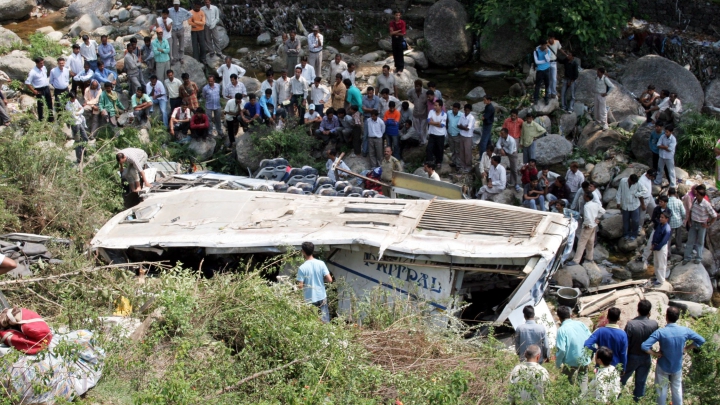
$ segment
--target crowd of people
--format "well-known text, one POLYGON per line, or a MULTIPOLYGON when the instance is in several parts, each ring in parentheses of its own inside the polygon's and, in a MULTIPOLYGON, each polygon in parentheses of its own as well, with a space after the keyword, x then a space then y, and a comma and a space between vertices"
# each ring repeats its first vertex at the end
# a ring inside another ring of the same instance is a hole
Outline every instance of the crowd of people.
POLYGON ((682 366, 684 354, 703 345, 706 340, 694 331, 678 324, 680 309, 669 306, 664 317, 668 325, 662 328, 651 318, 652 304, 646 300, 640 300, 637 309, 638 316, 626 322, 623 330, 618 325, 621 315, 621 309, 613 307, 608 310, 599 327, 592 334, 584 323, 573 319, 570 307, 562 306, 557 309, 557 315, 560 322, 554 351, 549 347, 546 327, 536 321, 533 306, 526 306, 523 311, 526 322, 515 329, 515 348, 521 362, 512 371, 510 377, 510 402, 514 404, 543 404, 544 390, 549 381, 549 373, 541 364, 552 360, 571 383, 579 386, 582 397, 593 399, 602 403, 610 403, 620 396, 625 385, 634 376, 633 399, 637 401, 644 396, 648 377, 651 370, 653 357, 657 359, 655 366, 655 387, 658 405, 666 405, 669 392, 674 405, 682 405, 682 366), (594 372, 594 378, 590 380, 589 375, 594 372))

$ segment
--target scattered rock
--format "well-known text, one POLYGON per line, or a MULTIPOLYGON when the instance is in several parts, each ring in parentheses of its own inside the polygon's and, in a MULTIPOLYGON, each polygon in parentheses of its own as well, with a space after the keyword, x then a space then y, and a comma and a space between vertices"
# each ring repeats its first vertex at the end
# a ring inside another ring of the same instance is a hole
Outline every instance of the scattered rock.
MULTIPOLYGON (((342 45, 346 46, 350 46, 355 44, 355 39, 354 35, 350 34, 346 34, 342 35, 339 41, 342 45)), ((351 48, 351 52, 355 52, 358 50, 353 51, 351 48)), ((358 49, 359 51, 359 46, 358 49)))
POLYGON ((109 36, 113 35, 115 33, 116 29, 114 26, 110 25, 106 25, 98 28, 93 31, 93 33, 96 36, 108 35, 109 36))
POLYGON ((536 159, 539 166, 556 164, 562 162, 572 153, 573 149, 572 143, 560 135, 551 134, 540 138, 535 141, 536 155, 536 159))
POLYGON ((617 189, 615 188, 608 188, 603 192, 602 197, 602 201, 603 205, 607 205, 608 204, 612 201, 614 201, 617 193, 617 189))
POLYGON ((66 18, 71 19, 77 18, 87 14, 94 16, 99 16, 109 11, 113 8, 114 0, 77 0, 68 7, 66 14, 66 18))
POLYGON ((631 139, 630 149, 635 159, 643 163, 650 165, 652 164, 652 152, 649 148, 649 142, 651 134, 654 129, 645 125, 639 127, 634 133, 631 139))
POLYGON ((256 40, 257 45, 262 45, 260 46, 269 45, 272 43, 272 37, 270 33, 268 32, 264 32, 259 35, 258 36, 256 40))
POLYGON ((509 205, 517 205, 518 200, 518 196, 514 189, 509 188, 498 194, 492 196, 491 200, 497 203, 509 205))
POLYGON ((625 253, 631 253, 645 246, 646 241, 644 237, 639 236, 634 240, 627 240, 623 238, 619 239, 617 245, 618 250, 625 253))
POLYGON ((463 5, 455 0, 439 0, 429 8, 424 27, 427 50, 426 54, 430 62, 438 66, 451 67, 459 66, 467 60, 472 50, 472 34, 466 30, 467 14, 463 5))
POLYGON ((708 274, 711 278, 715 278, 718 273, 718 268, 712 253, 708 248, 703 250, 702 260, 702 264, 705 268, 707 270, 708 274))
POLYGON ((619 187, 620 181, 625 178, 628 178, 630 175, 635 174, 639 176, 643 175, 649 168, 649 167, 643 164, 639 163, 635 163, 627 167, 621 172, 614 177, 612 183, 612 187, 616 188, 619 187))
POLYGON ((525 91, 523 85, 519 83, 514 83, 509 89, 509 95, 512 97, 521 97, 525 95, 525 91))
POLYGON ((542 115, 537 117, 536 117, 534 121, 539 123, 542 127, 546 129, 546 131, 551 131, 552 127, 552 123, 551 118, 547 116, 542 115))
POLYGON ((628 269, 618 266, 613 266, 611 269, 614 278, 618 279, 619 280, 628 280, 632 278, 632 274, 628 269))
POLYGON ((27 17, 36 5, 35 0, 0 0, 0 21, 21 19, 27 17))
POLYGON ((629 131, 633 131, 639 126, 646 122, 646 116, 632 115, 626 117, 618 123, 618 126, 624 130, 629 131))
POLYGON ((71 3, 72 5, 73 0, 48 0, 49 3, 53 6, 57 8, 61 8, 68 7, 71 3))
POLYGON ((28 72, 35 67, 35 63, 19 51, 15 51, 0 57, 0 70, 4 72, 13 80, 18 80, 24 83, 27 77, 28 72))
POLYGON ((129 20, 131 16, 130 12, 126 9, 120 9, 117 16, 119 22, 125 22, 129 20))
POLYGON ((515 26, 511 24, 507 24, 491 32, 490 30, 484 30, 480 38, 480 61, 490 65, 514 66, 522 62, 527 55, 532 52, 535 45, 524 33, 515 26))
POLYGON ((469 92, 467 93, 466 98, 468 100, 472 102, 476 102, 481 100, 486 94, 485 90, 480 86, 474 88, 469 92))
POLYGON ((541 115, 549 115, 556 110, 560 108, 559 100, 556 98, 552 98, 554 99, 549 99, 548 103, 545 103, 544 99, 539 99, 537 103, 533 104, 532 108, 536 114, 541 115))
POLYGON ((672 60, 656 55, 647 55, 640 58, 626 66, 620 80, 627 89, 638 94, 645 90, 649 83, 662 84, 662 88, 676 93, 683 104, 683 109, 687 110, 691 105, 698 111, 704 105, 705 97, 701 84, 692 72, 672 60))
POLYGON ((561 131, 561 135, 566 136, 570 135, 575 129, 577 125, 578 119, 578 115, 574 112, 572 113, 563 113, 559 116, 558 120, 558 124, 561 131))
POLYGON ((559 268, 556 273, 554 277, 559 282, 562 280, 565 284, 559 284, 568 287, 574 287, 573 282, 577 282, 584 288, 590 287, 590 279, 584 267, 579 265, 574 265, 570 266, 564 266, 559 268))
POLYGON ((216 44, 221 50, 225 49, 229 45, 230 41, 227 31, 223 26, 218 24, 213 30, 213 35, 217 42, 216 44))
POLYGON ((604 186, 608 184, 611 180, 613 176, 613 170, 615 163, 611 160, 607 160, 599 163, 595 165, 591 172, 591 177, 592 181, 597 182, 599 185, 604 186))
POLYGON ((622 237, 623 233, 623 223, 621 214, 613 215, 608 215, 606 214, 600 223, 600 235, 608 239, 617 239, 622 237))
POLYGON ((416 67, 420 69, 427 69, 429 66, 429 62, 424 52, 415 50, 406 54, 405 57, 409 57, 413 59, 416 67))
POLYGON ((378 43, 379 48, 385 51, 390 52, 392 51, 392 44, 390 40, 386 39, 381 39, 378 43))
POLYGON ((100 20, 96 15, 92 14, 83 14, 77 21, 71 25, 69 32, 70 36, 79 36, 83 32, 89 33, 102 26, 102 22, 100 20))
POLYGON ((682 300, 697 302, 707 302, 711 299, 713 291, 710 279, 707 272, 702 264, 696 264, 692 262, 684 265, 680 264, 673 268, 670 276, 667 280, 673 287, 675 296, 682 300))
POLYGON ((503 71, 480 70, 473 73, 473 77, 481 81, 492 80, 498 79, 506 76, 507 72, 503 71))
POLYGON ((711 313, 717 312, 717 309, 709 306, 705 304, 689 301, 677 300, 670 300, 669 305, 680 309, 686 312, 695 318, 699 318, 706 314, 711 313))
POLYGON ((237 52, 238 54, 245 55, 249 53, 250 52, 249 48, 245 47, 238 49, 237 52))
POLYGON ((596 263, 600 263, 609 258, 609 251, 601 244, 596 244, 594 247, 592 260, 596 262, 596 263))
POLYGON ((210 137, 205 140, 202 140, 193 138, 188 145, 188 149, 194 154, 197 160, 202 161, 208 160, 214 153, 216 142, 215 138, 210 137))
POLYGON ((8 29, 1 27, 0 28, 0 43, 4 44, 5 45, 10 45, 14 43, 21 42, 22 42, 20 37, 12 31, 8 29))
POLYGON ((599 286, 602 282, 605 272, 598 267, 594 262, 589 261, 585 261, 582 266, 586 271, 590 282, 590 286, 594 287, 599 286))
POLYGON ((261 82, 253 77, 245 76, 238 79, 245 85, 248 94, 255 93, 258 99, 263 95, 260 92, 261 82))
POLYGON ((371 52, 366 54, 362 56, 361 60, 366 63, 370 62, 374 62, 382 58, 384 55, 381 54, 382 51, 374 51, 376 52, 371 52))
POLYGON ((400 99, 405 99, 407 94, 410 90, 414 89, 414 81, 418 78, 416 70, 414 68, 406 66, 399 76, 395 75, 396 82, 396 86, 401 96, 400 99))
MULTIPOLYGON (((632 115, 637 115, 641 106, 628 90, 619 83, 611 79, 611 81, 616 88, 606 98, 606 104, 610 109, 615 120, 620 121, 626 117, 632 115)), ((576 100, 586 105, 594 105, 596 96, 595 85, 595 79, 597 76, 596 70, 592 69, 587 69, 580 73, 576 86, 576 100)), ((647 86, 646 82, 643 88, 647 86)))
POLYGON ((180 77, 184 73, 188 73, 190 77, 190 80, 196 83, 200 90, 207 82, 203 69, 203 64, 186 54, 183 57, 184 65, 176 62, 171 64, 171 69, 174 71, 175 77, 180 77))
POLYGON ((604 152, 613 147, 624 141, 624 137, 619 133, 611 129, 603 130, 601 126, 592 121, 586 125, 581 134, 578 142, 578 146, 582 147, 592 154, 595 154, 599 152, 604 152))
POLYGON ((633 259, 627 263, 627 270, 634 275, 639 275, 644 274, 647 270, 645 267, 643 262, 639 261, 633 259))

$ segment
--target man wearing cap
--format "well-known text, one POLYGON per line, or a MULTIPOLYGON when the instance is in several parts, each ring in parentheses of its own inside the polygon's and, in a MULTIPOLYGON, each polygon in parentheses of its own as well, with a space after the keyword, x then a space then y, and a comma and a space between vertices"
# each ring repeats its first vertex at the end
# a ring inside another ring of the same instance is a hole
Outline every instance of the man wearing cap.
POLYGON ((330 90, 325 86, 321 84, 321 77, 318 76, 314 78, 310 93, 311 102, 315 105, 316 111, 322 116, 325 107, 330 100, 330 90))
POLYGON ((307 37, 309 54, 308 57, 308 63, 313 67, 315 72, 319 75, 321 74, 322 57, 322 53, 324 42, 323 35, 319 33, 319 28, 316 24, 313 28, 313 32, 307 37))
POLYGON ((315 106, 312 104, 308 104, 308 111, 304 115, 304 124, 306 124, 311 135, 319 126, 322 121, 322 117, 315 111, 315 106))
POLYGON ((157 35, 156 39, 152 41, 152 49, 154 54, 155 64, 155 74, 162 83, 167 78, 166 73, 170 68, 170 46, 167 39, 163 38, 163 29, 159 28, 157 30, 157 35))
POLYGON ((172 44, 171 59, 184 65, 184 27, 183 23, 191 18, 190 12, 180 6, 180 0, 173 0, 173 7, 169 9, 169 16, 172 22, 171 40, 172 44))

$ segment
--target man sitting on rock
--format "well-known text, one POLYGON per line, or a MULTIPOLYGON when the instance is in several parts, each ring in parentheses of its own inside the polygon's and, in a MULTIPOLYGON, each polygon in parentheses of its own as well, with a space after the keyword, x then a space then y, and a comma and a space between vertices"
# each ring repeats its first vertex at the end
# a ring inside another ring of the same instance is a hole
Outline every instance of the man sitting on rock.
POLYGON ((573 259, 568 265, 579 264, 585 251, 585 261, 594 262, 594 246, 597 227, 600 221, 599 219, 605 212, 600 202, 595 200, 593 193, 588 191, 583 196, 584 201, 582 230, 580 235, 578 244, 576 248, 576 253, 573 259))
POLYGON ((144 126, 148 125, 149 128, 148 121, 150 108, 152 107, 153 103, 149 96, 146 95, 144 89, 141 87, 137 87, 135 94, 131 98, 131 104, 136 125, 144 126))
POLYGON ((481 200, 488 200, 504 191, 506 187, 506 169, 500 164, 501 160, 501 157, 496 155, 491 158, 491 167, 489 167, 487 184, 481 187, 477 194, 481 200))
POLYGON ((651 118, 652 114, 651 108, 656 105, 656 103, 660 96, 655 90, 655 86, 651 83, 647 88, 637 99, 642 105, 646 115, 647 122, 651 122, 651 118))
POLYGON ((573 197, 573 193, 571 192, 569 187, 566 182, 565 176, 558 176, 555 180, 550 186, 546 188, 546 197, 549 202, 552 202, 556 200, 564 200, 568 204, 573 197))
POLYGON ((206 140, 210 136, 209 129, 209 118, 202 107, 198 107, 195 112, 190 121, 191 136, 195 139, 206 140))

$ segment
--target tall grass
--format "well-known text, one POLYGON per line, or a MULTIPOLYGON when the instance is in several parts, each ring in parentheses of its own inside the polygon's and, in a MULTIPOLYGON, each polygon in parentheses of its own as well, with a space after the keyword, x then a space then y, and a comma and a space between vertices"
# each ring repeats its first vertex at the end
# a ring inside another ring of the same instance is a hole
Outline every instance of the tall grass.
POLYGON ((715 162, 715 157, 713 149, 720 136, 720 119, 695 112, 691 112, 684 116, 679 126, 680 131, 677 134, 677 147, 675 157, 675 162, 677 166, 699 169, 704 171, 711 170, 715 162))

